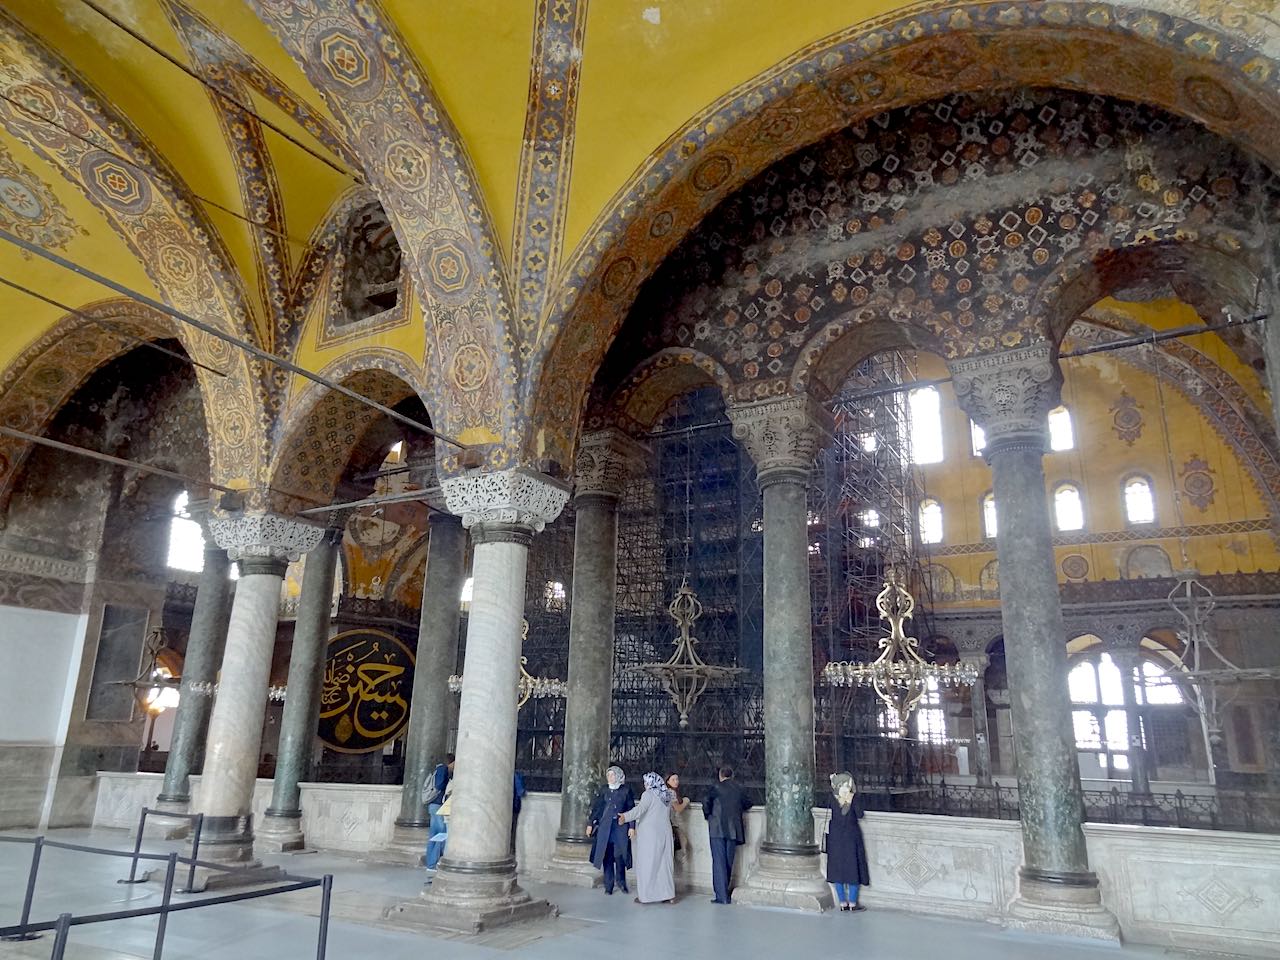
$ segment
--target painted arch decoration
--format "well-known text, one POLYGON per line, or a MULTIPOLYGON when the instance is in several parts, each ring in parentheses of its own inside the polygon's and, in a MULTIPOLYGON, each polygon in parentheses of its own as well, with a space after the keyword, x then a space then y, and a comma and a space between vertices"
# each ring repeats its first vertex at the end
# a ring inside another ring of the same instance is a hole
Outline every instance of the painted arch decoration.
POLYGON ((542 429, 528 453, 569 461, 587 385, 632 303, 639 285, 711 209, 778 158, 888 109, 933 100, 958 91, 1049 85, 1150 103, 1192 119, 1273 161, 1280 158, 1276 64, 1266 53, 1280 33, 1272 19, 1219 0, 1179 5, 1181 16, 1129 3, 923 3, 907 14, 898 11, 817 42, 716 101, 668 140, 618 193, 566 263, 545 316, 537 353, 531 359, 523 402, 542 429))

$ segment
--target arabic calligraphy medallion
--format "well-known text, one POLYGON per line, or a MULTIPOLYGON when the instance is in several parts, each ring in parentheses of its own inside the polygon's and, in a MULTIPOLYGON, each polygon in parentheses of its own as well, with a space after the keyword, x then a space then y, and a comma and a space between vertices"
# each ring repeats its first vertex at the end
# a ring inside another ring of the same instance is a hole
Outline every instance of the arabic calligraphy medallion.
POLYGON ((413 683, 414 659, 410 650, 395 636, 380 630, 360 629, 341 633, 330 639, 322 688, 318 735, 328 748, 345 753, 365 753, 380 749, 403 732, 409 716, 409 699, 413 683))

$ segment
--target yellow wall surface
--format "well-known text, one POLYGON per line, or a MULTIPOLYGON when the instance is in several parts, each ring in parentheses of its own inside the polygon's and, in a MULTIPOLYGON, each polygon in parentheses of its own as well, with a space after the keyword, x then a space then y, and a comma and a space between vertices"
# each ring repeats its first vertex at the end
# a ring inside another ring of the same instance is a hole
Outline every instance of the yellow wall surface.
MULTIPOLYGON (((1174 570, 1192 566, 1203 574, 1280 571, 1280 550, 1268 529, 1241 530, 1241 521, 1267 521, 1270 513, 1252 478, 1234 451, 1195 405, 1165 376, 1161 382, 1126 361, 1122 351, 1064 360, 1063 400, 1072 416, 1076 442, 1072 450, 1048 453, 1044 460, 1047 497, 1061 484, 1072 483, 1080 489, 1084 510, 1084 531, 1067 535, 1075 542, 1055 547, 1062 582, 1061 560, 1075 553, 1088 559, 1088 581, 1123 578, 1131 549, 1142 544, 1157 544, 1168 554, 1174 570), (1156 500, 1156 522, 1149 526, 1129 525, 1124 511, 1123 484, 1133 474, 1150 479, 1156 500), (1174 493, 1183 486, 1184 467, 1194 456, 1206 462, 1214 483, 1212 502, 1196 505, 1184 491, 1177 503, 1174 493), (1141 434, 1130 444, 1117 435, 1113 425, 1115 403, 1124 391, 1139 404, 1143 422, 1141 434), (1176 527, 1192 527, 1185 538, 1172 534, 1176 527), (1116 534, 1148 534, 1134 540, 1116 534)), ((926 495, 939 501, 943 509, 944 541, 931 547, 932 561, 945 567, 955 576, 961 591, 975 597, 958 605, 988 604, 994 601, 976 599, 983 568, 995 559, 995 543, 982 535, 981 500, 991 489, 991 470, 982 458, 971 453, 970 425, 949 383, 940 387, 943 408, 944 462, 919 467, 926 495)), ((916 373, 922 380, 947 376, 945 365, 935 356, 921 355, 916 373)), ((1223 360, 1242 368, 1233 355, 1223 360)), ((1211 334, 1194 340, 1217 339, 1211 334)))

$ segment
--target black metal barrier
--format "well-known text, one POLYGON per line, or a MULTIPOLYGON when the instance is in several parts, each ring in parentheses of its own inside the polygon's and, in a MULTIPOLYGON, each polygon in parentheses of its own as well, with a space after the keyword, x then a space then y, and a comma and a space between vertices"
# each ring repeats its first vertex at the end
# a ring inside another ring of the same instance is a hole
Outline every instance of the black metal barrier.
POLYGON ((142 854, 137 843, 131 852, 53 841, 43 836, 33 838, 0 836, 0 842, 32 844, 33 851, 21 916, 18 925, 0 927, 0 940, 30 940, 49 930, 56 931, 50 960, 62 960, 71 926, 151 916, 159 917, 152 960, 161 960, 168 915, 175 912, 254 899, 319 887, 321 894, 316 960, 325 960, 333 879, 332 875, 315 878, 283 875, 278 878, 281 884, 270 889, 260 889, 203 898, 196 901, 173 903, 174 882, 179 864, 189 865, 192 878, 196 867, 233 875, 244 869, 172 854, 142 854), (157 906, 78 916, 63 912, 55 921, 31 921, 30 917, 42 852, 46 847, 98 855, 130 858, 132 862, 130 882, 138 882, 133 879, 138 860, 165 861, 166 871, 161 903, 157 906))
POLYGON ((136 835, 132 861, 128 878, 116 881, 121 884, 131 884, 147 882, 150 876, 149 871, 140 878, 136 877, 138 856, 140 852, 146 823, 148 816, 189 821, 193 823, 192 840, 190 857, 192 862, 188 872, 187 886, 177 892, 184 893, 195 893, 194 884, 196 867, 195 862, 198 854, 204 818, 204 814, 186 814, 169 812, 143 807, 136 835))

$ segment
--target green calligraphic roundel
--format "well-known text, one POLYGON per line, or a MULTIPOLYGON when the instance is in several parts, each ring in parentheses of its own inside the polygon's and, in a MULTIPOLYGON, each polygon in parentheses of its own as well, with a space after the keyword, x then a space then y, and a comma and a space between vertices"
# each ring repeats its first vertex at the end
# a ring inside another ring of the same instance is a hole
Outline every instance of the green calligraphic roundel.
POLYGON ((412 653, 399 639, 381 630, 361 629, 340 633, 329 640, 321 698, 318 735, 329 748, 344 753, 364 753, 380 749, 403 732, 409 717, 409 700, 413 684, 414 660, 412 653))

